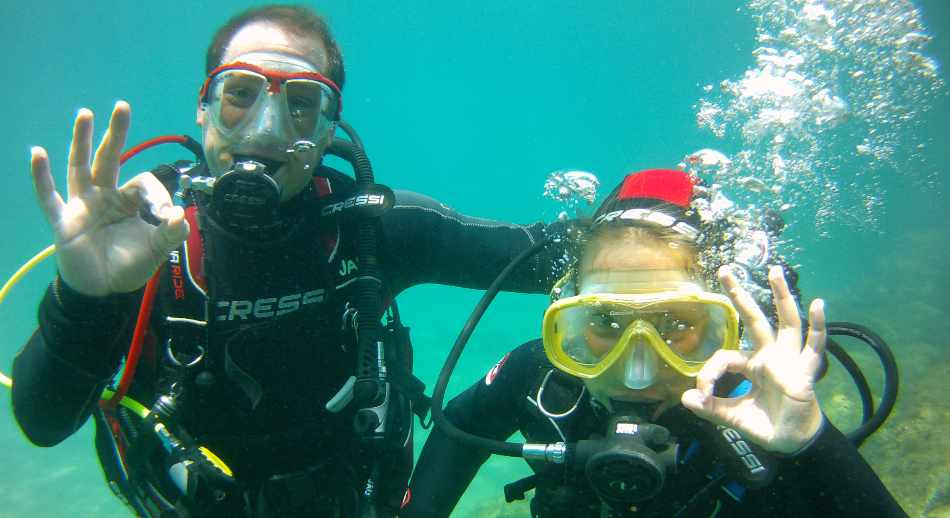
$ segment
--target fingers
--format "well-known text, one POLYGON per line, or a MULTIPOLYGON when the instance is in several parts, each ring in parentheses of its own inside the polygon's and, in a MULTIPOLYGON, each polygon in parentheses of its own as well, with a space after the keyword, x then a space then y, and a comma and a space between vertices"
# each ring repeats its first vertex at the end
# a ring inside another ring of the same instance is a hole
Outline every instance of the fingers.
POLYGON ((802 357, 813 377, 816 375, 820 365, 822 355, 825 349, 827 338, 827 333, 824 310, 824 301, 821 299, 814 299, 809 308, 809 328, 805 346, 802 351, 802 357))
POLYGON ((713 396, 705 396, 698 388, 685 391, 681 397, 681 403, 688 409, 701 418, 716 424, 731 426, 735 425, 735 416, 737 412, 737 408, 742 405, 747 401, 748 397, 732 398, 721 398, 713 396))
POLYGON ((146 172, 138 175, 123 185, 119 190, 124 208, 136 211, 143 204, 162 223, 150 230, 149 243, 157 260, 161 261, 172 250, 176 248, 187 238, 189 227, 182 208, 173 205, 170 195, 161 182, 151 173, 146 172))
POLYGON ((33 180, 34 190, 39 204, 50 224, 54 225, 60 218, 64 202, 56 190, 55 185, 50 169, 48 154, 42 147, 32 147, 31 152, 31 175, 33 180))
POLYGON ((807 346, 819 353, 823 352, 827 337, 824 309, 824 303, 823 299, 816 299, 812 301, 809 310, 809 326, 808 337, 806 343, 807 346))
POLYGON ((130 105, 124 101, 118 101, 115 105, 107 131, 98 147, 92 167, 91 180, 94 185, 105 188, 114 188, 117 183, 120 164, 120 157, 125 144, 130 122, 130 105))
POLYGON ((90 159, 92 143, 93 123, 93 113, 85 107, 79 110, 75 120, 72 141, 70 147, 67 176, 68 184, 68 193, 70 197, 82 193, 91 186, 91 180, 90 159))
POLYGON ((749 360, 748 356, 741 351, 731 350, 719 350, 705 363, 696 378, 696 388, 703 396, 707 398, 712 396, 716 381, 727 372, 733 372, 746 373, 749 360))
POLYGON ((157 227, 152 230, 150 238, 152 248, 157 257, 164 258, 171 251, 178 248, 187 237, 189 232, 189 226, 184 216, 184 211, 182 207, 174 206, 162 211, 162 223, 157 227))
POLYGON ((713 395, 715 383, 725 372, 734 372, 743 373, 747 378, 751 378, 749 371, 750 358, 747 353, 733 350, 718 350, 704 365, 696 379, 696 389, 687 390, 681 397, 682 404, 697 415, 702 418, 717 424, 733 424, 733 417, 736 407, 744 402, 748 398, 721 398, 713 395))
POLYGON ((162 214, 174 206, 170 195, 163 185, 153 174, 146 172, 136 176, 124 184, 119 190, 123 200, 123 205, 127 208, 133 208, 137 211, 143 202, 152 215, 163 221, 169 219, 162 214))
POLYGON ((746 326, 746 331, 749 335, 753 344, 757 349, 769 343, 773 340, 772 328, 766 317, 750 294, 741 287, 737 279, 728 266, 722 266, 718 272, 718 277, 746 326))
POLYGON ((780 343, 794 347, 796 352, 799 350, 801 342, 801 331, 802 325, 798 306, 789 289, 781 266, 775 265, 769 268, 768 277, 772 292, 778 320, 778 330, 777 335, 780 343))

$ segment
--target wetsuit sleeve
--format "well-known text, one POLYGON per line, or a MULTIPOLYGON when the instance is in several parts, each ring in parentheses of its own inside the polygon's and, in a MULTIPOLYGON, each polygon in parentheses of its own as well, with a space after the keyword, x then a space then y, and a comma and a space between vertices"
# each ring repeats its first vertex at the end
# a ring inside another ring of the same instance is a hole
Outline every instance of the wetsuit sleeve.
POLYGON ((59 443, 78 429, 90 415, 103 389, 117 370, 127 342, 129 321, 138 293, 100 297, 88 297, 74 291, 57 278, 48 289, 39 307, 39 327, 14 359, 12 401, 14 414, 21 428, 30 441, 39 446, 52 446, 59 443))
MULTIPOLYGON (((434 283, 481 289, 487 288, 501 270, 521 252, 547 236, 564 234, 566 227, 565 223, 519 225, 465 216, 428 197, 408 191, 396 191, 396 204, 382 219, 384 237, 381 252, 388 282, 392 282, 396 292, 417 284, 434 283)), ((566 239, 541 251, 510 276, 503 290, 545 294, 557 279, 564 262, 566 239)))
MULTIPOLYGON (((448 420, 464 431, 483 437, 504 440, 519 429, 519 402, 524 400, 526 380, 532 379, 531 370, 537 367, 537 361, 532 361, 531 342, 514 350, 491 369, 487 375, 451 401, 444 412, 448 420)), ((489 452, 475 448, 450 438, 436 425, 431 432, 421 453, 410 484, 410 500, 399 517, 448 517, 481 466, 489 456, 489 452)))
POLYGON ((826 421, 821 432, 813 444, 800 454, 783 462, 780 478, 772 486, 785 486, 781 496, 765 491, 754 495, 755 502, 747 502, 754 507, 773 511, 777 514, 788 515, 788 506, 803 505, 802 512, 820 510, 822 514, 838 518, 874 516, 879 517, 906 517, 906 514, 858 451, 839 430, 826 421))

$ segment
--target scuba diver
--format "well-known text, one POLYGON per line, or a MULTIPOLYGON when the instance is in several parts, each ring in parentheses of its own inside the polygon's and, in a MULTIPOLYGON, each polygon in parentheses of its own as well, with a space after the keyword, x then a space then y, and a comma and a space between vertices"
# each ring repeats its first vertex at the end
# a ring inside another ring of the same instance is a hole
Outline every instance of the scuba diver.
MULTIPOLYGON (((696 178, 683 171, 656 169, 628 175, 595 212, 588 230, 576 238, 578 262, 551 290, 552 302, 544 314, 541 339, 525 343, 504 356, 487 374, 441 409, 446 383, 466 341, 494 295, 491 287, 465 326, 442 371, 433 396, 434 427, 420 455, 410 486, 411 498, 401 517, 447 517, 485 460, 493 453, 525 458, 535 474, 505 486, 505 500, 524 499, 527 491, 535 489, 529 508, 534 517, 901 516, 905 514, 848 438, 862 441, 873 429, 846 437, 822 416, 814 387, 823 370, 823 354, 843 325, 825 321, 823 300, 813 300, 808 311, 809 331, 803 333, 792 269, 772 265, 767 272, 776 317, 769 319, 728 265, 719 265, 700 253, 720 244, 718 236, 690 205, 704 192, 696 178), (502 442, 517 431, 527 439, 525 444, 502 442)), ((894 384, 887 387, 887 414, 896 394, 894 384)), ((897 375, 890 360, 885 369, 897 375)))
MULTIPOLYGON (((185 145, 197 159, 166 164, 117 186, 130 119, 130 105, 117 102, 103 141, 92 155, 93 113, 83 108, 76 117, 69 157, 67 199, 56 192, 46 150, 33 147, 31 166, 37 198, 55 234, 58 272, 39 306, 39 327, 15 359, 12 400, 15 417, 30 442, 53 447, 76 431, 91 414, 96 421, 96 447, 110 487, 139 516, 394 516, 405 496, 412 459, 412 418, 428 411, 422 383, 411 375, 411 348, 392 298, 405 289, 425 282, 483 289, 506 263, 562 224, 521 226, 462 216, 430 198, 377 185, 357 134, 340 119, 344 71, 340 53, 324 21, 305 6, 266 6, 241 13, 218 30, 207 52, 207 75, 199 95, 197 121, 203 132, 201 144, 180 136, 164 139, 185 145), (336 154, 354 166, 356 180, 321 163, 325 154, 336 154), (350 139, 334 138, 336 128, 342 128, 350 139), (121 380, 111 384, 121 365, 121 380)), ((540 257, 504 287, 513 291, 543 292, 551 281, 550 258, 540 257)))

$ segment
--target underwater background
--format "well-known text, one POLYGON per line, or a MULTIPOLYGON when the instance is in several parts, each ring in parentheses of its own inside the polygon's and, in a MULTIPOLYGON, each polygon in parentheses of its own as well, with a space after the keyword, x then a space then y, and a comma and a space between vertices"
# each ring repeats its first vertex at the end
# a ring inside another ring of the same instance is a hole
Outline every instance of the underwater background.
MULTIPOLYGON (((628 171, 675 166, 700 149, 716 149, 729 159, 699 170, 738 202, 779 208, 787 224, 780 250, 798 265, 803 299, 826 298, 828 319, 853 321, 871 327, 893 346, 903 382, 897 406, 889 421, 860 450, 911 516, 950 516, 950 405, 946 397, 950 375, 948 184, 946 170, 950 157, 950 101, 940 65, 950 63, 950 4, 942 0, 797 0, 593 1, 409 0, 395 3, 377 0, 311 3, 327 17, 345 58, 344 118, 360 132, 380 183, 425 193, 466 214, 523 223, 554 219, 565 207, 541 195, 549 172, 578 168, 598 175, 604 196, 628 171)), ((30 145, 47 147, 59 186, 63 185, 72 118, 83 105, 95 111, 99 136, 116 99, 129 100, 133 111, 130 145, 160 134, 199 134, 194 121, 197 94, 204 77, 204 52, 215 28, 252 2, 50 2, 0 4, 0 48, 6 49, 0 151, 6 165, 0 183, 0 229, 5 237, 0 272, 5 277, 51 241, 51 233, 34 201, 28 163, 30 145)), ((0 413, 0 516, 129 516, 104 483, 93 448, 91 423, 54 449, 32 447, 17 428, 5 393, 0 413)), ((404 321, 413 328, 417 374, 431 388, 447 352, 481 293, 439 285, 411 288, 399 298, 404 321)), ((505 294, 497 299, 472 339, 453 378, 452 394, 479 379, 506 351, 538 334, 546 296, 505 294)), ((24 279, 0 309, 0 370, 9 374, 12 358, 36 326, 36 306, 55 269, 50 260, 24 279)), ((505 505, 501 486, 529 472, 520 459, 493 459, 484 466, 454 516, 527 516, 525 503, 505 505)), ((836 364, 819 386, 823 407, 839 428, 850 429, 858 423, 861 400, 836 364)), ((184 150, 168 146, 141 154, 123 169, 124 180, 163 161, 186 157, 184 150)), ((857 343, 843 342, 863 365, 878 396, 881 385, 880 367, 857 343)), ((417 454, 427 433, 417 426, 417 454)))

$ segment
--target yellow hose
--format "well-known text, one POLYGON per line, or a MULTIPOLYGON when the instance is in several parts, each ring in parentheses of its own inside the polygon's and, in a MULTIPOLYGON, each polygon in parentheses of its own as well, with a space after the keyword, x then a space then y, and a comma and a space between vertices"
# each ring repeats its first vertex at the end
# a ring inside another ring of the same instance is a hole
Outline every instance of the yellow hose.
MULTIPOLYGON (((127 396, 120 400, 119 404, 125 407, 143 419, 149 415, 150 411, 140 403, 127 396)), ((106 388, 102 394, 100 400, 107 400, 111 399, 115 392, 106 388)))
MULTIPOLYGON (((2 304, 8 294, 12 289, 24 276, 41 262, 55 253, 55 245, 50 245, 38 253, 20 267, 4 284, 0 290, 0 304, 2 304)), ((120 402, 121 405, 127 408, 143 418, 149 414, 149 410, 139 403, 126 396, 120 402)), ((0 371, 0 383, 8 388, 12 388, 13 380, 8 376, 0 371)), ((109 399, 114 393, 110 390, 104 390, 102 399, 109 399)))
POLYGON ((49 257, 55 253, 55 245, 50 245, 37 254, 20 267, 6 282, 0 290, 0 304, 5 299, 8 293, 22 278, 26 274, 42 261, 49 257))
MULTIPOLYGON (((4 284, 0 290, 0 303, 1 305, 10 291, 25 275, 41 262, 55 253, 55 245, 50 245, 37 254, 20 267, 4 284)), ((1 371, 0 373, 0 383, 8 388, 12 388, 12 379, 1 371)))

